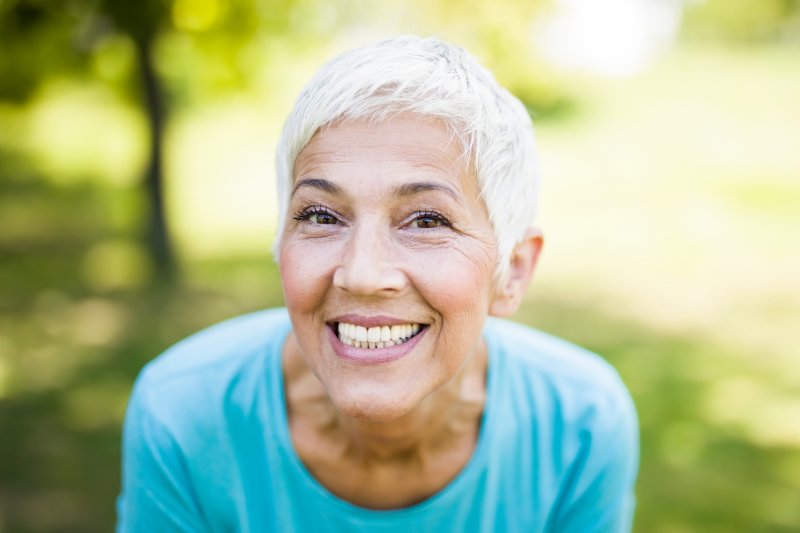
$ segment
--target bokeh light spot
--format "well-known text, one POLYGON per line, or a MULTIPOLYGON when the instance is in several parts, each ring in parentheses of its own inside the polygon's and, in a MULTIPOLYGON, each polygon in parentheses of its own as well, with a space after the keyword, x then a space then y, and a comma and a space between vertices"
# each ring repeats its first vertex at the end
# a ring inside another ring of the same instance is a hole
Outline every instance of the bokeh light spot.
POLYGON ((189 31, 203 31, 208 29, 215 23, 219 16, 220 6, 217 0, 176 0, 173 5, 172 14, 173 22, 178 29, 189 31))
POLYGON ((73 337, 77 343, 87 346, 105 346, 110 344, 119 337, 124 330, 128 319, 128 315, 124 307, 106 299, 92 298, 79 303, 75 308, 73 318, 73 337))
POLYGON ((153 274, 153 266, 150 257, 142 247, 129 241, 119 240, 108 240, 96 244, 86 253, 83 263, 83 270, 86 283, 94 290, 101 291, 119 289, 134 289, 142 286, 150 280, 153 274))
POLYGON ((99 181, 124 187, 136 183, 140 178, 146 147, 145 125, 140 114, 107 89, 97 86, 86 86, 55 81, 47 83, 31 103, 26 127, 29 131, 25 151, 39 162, 48 180, 57 185, 67 186, 86 181, 99 181))

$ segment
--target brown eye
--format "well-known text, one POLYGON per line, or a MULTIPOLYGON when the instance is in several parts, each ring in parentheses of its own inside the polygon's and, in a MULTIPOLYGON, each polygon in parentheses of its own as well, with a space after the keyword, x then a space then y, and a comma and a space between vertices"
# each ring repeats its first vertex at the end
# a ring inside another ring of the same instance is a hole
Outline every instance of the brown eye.
POLYGON ((433 229, 450 225, 449 221, 443 216, 434 212, 421 212, 411 222, 411 226, 418 229, 433 229))
POLYGON ((423 216, 415 219, 414 223, 417 228, 421 228, 423 229, 439 227, 442 223, 441 219, 431 216, 423 216))

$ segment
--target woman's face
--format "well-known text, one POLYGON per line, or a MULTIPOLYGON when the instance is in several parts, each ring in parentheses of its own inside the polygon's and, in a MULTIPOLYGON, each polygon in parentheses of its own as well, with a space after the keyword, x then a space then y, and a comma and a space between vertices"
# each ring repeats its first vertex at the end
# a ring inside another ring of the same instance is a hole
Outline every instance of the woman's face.
POLYGON ((462 148, 441 123, 411 115, 403 115, 374 125, 363 121, 345 122, 319 131, 299 154, 294 167, 294 185, 280 250, 280 267, 286 301, 300 355, 319 380, 338 409, 351 416, 371 420, 392 420, 408 413, 433 392, 453 378, 482 346, 481 330, 494 294, 493 279, 496 257, 494 234, 476 182, 462 156, 462 148))

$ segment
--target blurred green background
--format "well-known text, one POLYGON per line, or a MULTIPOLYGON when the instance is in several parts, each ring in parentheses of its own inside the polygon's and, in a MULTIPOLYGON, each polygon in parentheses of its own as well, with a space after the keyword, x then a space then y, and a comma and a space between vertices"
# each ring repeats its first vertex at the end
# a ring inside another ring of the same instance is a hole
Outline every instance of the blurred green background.
POLYGON ((280 282, 269 252, 275 226, 272 156, 279 129, 299 90, 324 58, 379 37, 409 32, 439 36, 470 49, 528 106, 536 122, 544 177, 540 222, 547 239, 539 273, 518 319, 598 351, 620 370, 637 403, 643 435, 636 530, 643 532, 800 531, 800 247, 800 2, 793 0, 668 0, 546 1, 412 0, 400 2, 294 0, 0 0, 0 531, 106 531, 112 528, 119 482, 120 428, 127 397, 139 369, 168 345, 203 327, 239 313, 282 304, 280 282))

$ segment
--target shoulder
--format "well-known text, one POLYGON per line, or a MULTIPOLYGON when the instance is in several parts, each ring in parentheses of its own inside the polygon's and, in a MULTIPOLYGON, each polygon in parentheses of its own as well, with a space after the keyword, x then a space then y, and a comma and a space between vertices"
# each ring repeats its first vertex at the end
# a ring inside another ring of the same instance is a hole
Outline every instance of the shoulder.
POLYGON ((269 382, 264 376, 271 366, 266 363, 273 356, 280 353, 281 345, 291 326, 286 309, 275 309, 252 313, 233 318, 207 328, 175 344, 146 365, 138 377, 131 399, 131 404, 138 403, 140 407, 165 423, 171 418, 173 422, 179 422, 186 416, 191 417, 192 413, 200 413, 207 420, 214 410, 224 408, 223 403, 252 394, 255 389, 269 382))
POLYGON ((633 489, 638 469, 639 439, 637 415, 630 395, 616 370, 600 356, 566 341, 525 326, 495 319, 487 324, 485 335, 490 351, 490 372, 496 368, 494 398, 502 405, 497 426, 509 448, 508 455, 531 453, 537 456, 535 475, 518 478, 518 485, 536 483, 536 493, 547 494, 552 507, 548 517, 549 531, 629 531, 633 505, 633 489))
POLYGON ((145 520, 157 530, 200 530, 209 528, 197 522, 206 511, 217 509, 223 515, 233 506, 237 488, 235 477, 241 450, 265 436, 272 411, 264 406, 279 399, 280 356, 284 340, 291 327, 286 310, 278 309, 243 315, 212 326, 176 344, 147 364, 138 377, 128 404, 123 431, 123 494, 120 499, 121 522, 129 526, 137 520, 145 520))
POLYGON ((573 429, 608 430, 605 426, 626 427, 629 433, 636 432, 636 414, 631 397, 616 369, 600 356, 565 340, 523 325, 504 320, 489 319, 485 329, 485 337, 490 347, 491 356, 499 358, 507 391, 514 396, 513 402, 531 405, 539 417, 546 414, 559 418, 558 422, 572 425, 573 429))
POLYGON ((192 374, 213 371, 220 367, 241 364, 255 353, 262 351, 288 332, 289 320, 285 309, 272 309, 242 315, 211 326, 194 334, 175 344, 146 365, 139 379, 153 385, 162 382, 182 378, 192 374))

